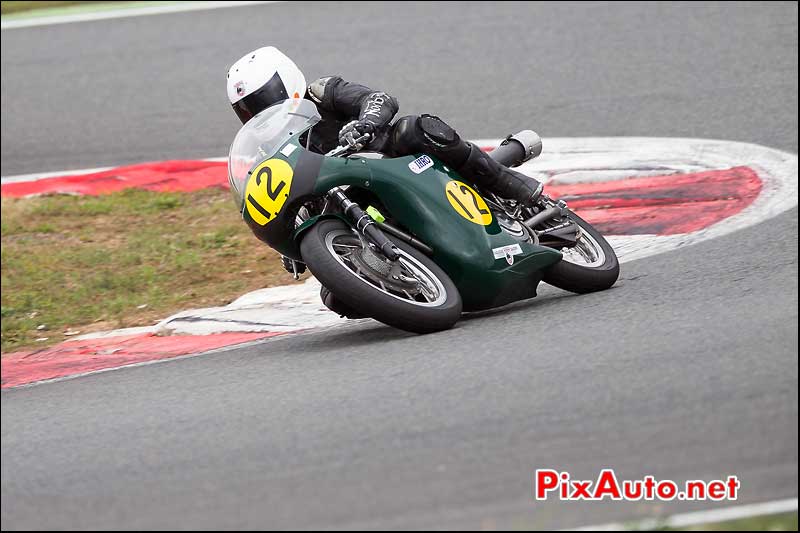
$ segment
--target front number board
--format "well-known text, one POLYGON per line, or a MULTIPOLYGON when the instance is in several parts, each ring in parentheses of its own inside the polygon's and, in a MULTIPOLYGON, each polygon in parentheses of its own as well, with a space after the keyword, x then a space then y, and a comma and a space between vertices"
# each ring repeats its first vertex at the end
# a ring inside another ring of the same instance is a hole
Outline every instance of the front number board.
POLYGON ((277 217, 289 196, 293 177, 293 169, 287 162, 281 159, 270 159, 261 163, 252 171, 245 190, 245 208, 254 222, 260 226, 264 226, 277 217))

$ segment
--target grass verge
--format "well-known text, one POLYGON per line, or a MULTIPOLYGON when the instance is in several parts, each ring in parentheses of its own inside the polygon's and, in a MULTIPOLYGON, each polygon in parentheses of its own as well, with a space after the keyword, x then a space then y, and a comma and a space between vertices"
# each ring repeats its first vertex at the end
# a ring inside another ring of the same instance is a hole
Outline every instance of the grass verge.
POLYGON ((179 310, 227 304, 245 292, 292 281, 281 266, 276 253, 257 240, 242 221, 225 189, 211 189, 190 193, 160 193, 130 189, 118 193, 96 197, 59 195, 24 199, 2 199, 2 352, 38 348, 59 342, 75 334, 126 327, 149 325, 179 310))
POLYGON ((27 1, 17 1, 11 0, 0 2, 0 15, 12 14, 41 9, 70 6, 78 4, 85 4, 91 2, 85 1, 49 1, 45 0, 27 1))

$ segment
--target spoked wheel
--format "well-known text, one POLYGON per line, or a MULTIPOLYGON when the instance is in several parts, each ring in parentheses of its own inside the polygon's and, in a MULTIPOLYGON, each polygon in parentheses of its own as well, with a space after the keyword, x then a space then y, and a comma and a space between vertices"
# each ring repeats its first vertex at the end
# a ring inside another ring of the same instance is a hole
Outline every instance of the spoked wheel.
POLYGON ((564 218, 576 224, 579 228, 577 242, 574 246, 566 247, 560 250, 563 256, 562 260, 550 267, 545 273, 543 281, 567 291, 578 293, 588 293, 608 289, 617 281, 619 274, 619 264, 618 259, 613 249, 603 236, 590 224, 569 210, 564 218))
POLYGON ((400 258, 392 263, 370 247, 343 221, 330 219, 321 221, 308 230, 301 243, 302 258, 319 281, 344 303, 362 313, 393 327, 417 333, 426 333, 451 328, 459 318, 462 306, 461 298, 453 282, 432 260, 416 249, 402 242, 392 239, 399 250, 400 258))

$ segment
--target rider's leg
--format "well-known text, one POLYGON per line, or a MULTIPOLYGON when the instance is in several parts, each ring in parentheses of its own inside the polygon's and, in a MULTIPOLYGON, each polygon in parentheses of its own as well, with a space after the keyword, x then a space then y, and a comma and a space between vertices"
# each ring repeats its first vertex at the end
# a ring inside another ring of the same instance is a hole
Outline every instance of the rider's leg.
POLYGON ((393 125, 388 150, 394 156, 406 155, 421 152, 435 156, 446 164, 452 167, 466 178, 502 197, 519 201, 526 205, 532 205, 542 193, 542 184, 536 180, 506 167, 496 161, 476 146, 460 138, 456 131, 439 118, 431 115, 407 116, 400 119, 393 125))

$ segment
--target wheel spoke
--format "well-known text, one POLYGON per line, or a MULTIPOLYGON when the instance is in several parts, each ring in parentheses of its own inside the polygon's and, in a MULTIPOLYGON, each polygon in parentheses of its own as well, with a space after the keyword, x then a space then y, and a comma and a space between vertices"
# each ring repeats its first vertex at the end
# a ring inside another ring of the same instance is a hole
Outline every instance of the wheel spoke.
POLYGON ((605 259, 605 255, 600 246, 587 232, 581 232, 578 237, 578 241, 574 246, 562 248, 561 251, 564 256, 564 260, 578 265, 592 267, 603 263, 605 259))
MULTIPOLYGON (((353 252, 361 248, 359 246, 349 245, 340 244, 334 243, 333 246, 335 247, 342 248, 351 252, 353 252)), ((341 253, 339 252, 337 251, 337 253, 341 253)))
POLYGON ((387 295, 415 305, 438 305, 447 298, 446 290, 440 281, 424 264, 419 263, 414 256, 401 252, 400 260, 392 265, 391 271, 381 273, 370 266, 360 254, 364 247, 364 243, 355 240, 351 235, 342 232, 338 234, 330 234, 326 239, 326 243, 329 253, 344 267, 363 282, 387 295), (337 242, 345 239, 350 242, 337 242))
POLYGON ((430 302, 431 301, 435 299, 435 296, 430 289, 425 283, 420 282, 418 286, 420 291, 420 292, 426 300, 430 302))

